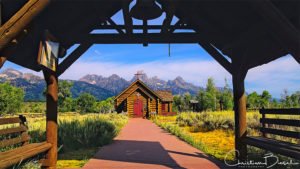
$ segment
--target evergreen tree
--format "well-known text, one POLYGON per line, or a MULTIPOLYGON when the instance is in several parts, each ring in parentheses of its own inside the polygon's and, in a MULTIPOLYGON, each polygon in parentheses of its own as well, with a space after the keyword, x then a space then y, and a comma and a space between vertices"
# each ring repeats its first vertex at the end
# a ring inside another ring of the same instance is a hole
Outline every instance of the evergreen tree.
POLYGON ((262 93, 260 100, 260 108, 269 108, 270 106, 270 104, 272 97, 268 91, 264 90, 262 93))
POLYGON ((284 89, 283 93, 281 95, 281 100, 283 108, 291 108, 292 106, 292 101, 288 93, 288 90, 286 89, 284 89))
POLYGON ((220 95, 220 109, 223 110, 232 110, 233 108, 233 95, 232 91, 231 91, 228 83, 226 77, 225 80, 225 85, 223 91, 220 95))
POLYGON ((74 111, 74 101, 72 97, 71 89, 74 83, 63 80, 64 81, 59 81, 59 85, 58 100, 58 107, 60 112, 63 112, 74 111))
POLYGON ((175 95, 173 98, 173 111, 175 111, 182 112, 183 110, 183 102, 181 97, 179 96, 181 95, 175 95))
POLYGON ((300 106, 300 91, 297 91, 290 96, 290 97, 293 109, 294 108, 299 108, 300 106))
POLYGON ((207 83, 206 87, 206 91, 205 95, 206 103, 208 109, 213 111, 217 110, 217 103, 218 105, 217 96, 217 90, 215 86, 215 84, 213 78, 209 77, 207 83))
POLYGON ((183 100, 182 98, 183 102, 183 106, 182 107, 183 111, 190 111, 191 110, 190 103, 191 98, 192 100, 192 95, 191 97, 190 93, 185 93, 183 96, 183 100))
POLYGON ((256 93, 258 92, 253 92, 247 96, 247 108, 250 109, 254 109, 256 110, 260 108, 260 96, 256 93))
POLYGON ((77 109, 78 109, 80 113, 90 113, 98 111, 96 109, 96 98, 92 95, 88 93, 84 93, 82 94, 78 97, 76 102, 77 104, 77 109))
POLYGON ((198 106, 200 111, 204 111, 207 110, 206 97, 205 91, 204 90, 200 90, 197 96, 198 106))

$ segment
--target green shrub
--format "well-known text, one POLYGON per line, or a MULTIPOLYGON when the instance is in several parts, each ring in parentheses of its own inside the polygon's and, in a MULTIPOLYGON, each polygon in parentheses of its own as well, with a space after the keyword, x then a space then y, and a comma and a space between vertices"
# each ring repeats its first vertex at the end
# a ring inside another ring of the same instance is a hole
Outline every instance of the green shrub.
POLYGON ((182 127, 184 126, 188 126, 191 127, 191 131, 195 132, 202 131, 211 131, 217 129, 233 129, 234 125, 234 123, 233 119, 227 116, 220 116, 216 114, 208 112, 198 113, 194 113, 189 112, 185 113, 182 113, 177 116, 176 121, 177 124, 182 127))
POLYGON ((13 86, 8 83, 4 83, 0 84, 0 116, 4 114, 13 114, 20 111, 20 109, 22 106, 24 98, 24 93, 23 89, 19 88, 13 86))
MULTIPOLYGON (((113 139, 119 132, 124 125, 126 124, 128 119, 127 116, 121 115, 114 113, 108 114, 88 114, 80 116, 63 116, 58 122, 58 143, 63 146, 62 151, 75 150, 79 148, 99 147, 104 145, 110 143, 113 139)), ((29 133, 32 137, 31 142, 40 142, 46 140, 45 125, 45 119, 42 119, 31 125, 29 121, 29 133)))
POLYGON ((65 121, 60 121, 60 126, 58 131, 59 139, 59 143, 62 144, 64 149, 73 149, 93 147, 97 147, 102 146, 109 143, 117 134, 117 130, 115 126, 111 122, 103 120, 104 119, 86 119, 82 121, 76 120, 71 122, 65 121))

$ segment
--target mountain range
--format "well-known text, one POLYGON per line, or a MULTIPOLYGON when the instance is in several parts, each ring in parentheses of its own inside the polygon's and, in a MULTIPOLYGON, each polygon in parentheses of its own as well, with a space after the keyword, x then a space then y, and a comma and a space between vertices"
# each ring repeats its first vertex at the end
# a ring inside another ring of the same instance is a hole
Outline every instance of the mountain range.
MULTIPOLYGON (((108 77, 104 77, 100 75, 88 75, 90 74, 84 76, 78 80, 66 80, 74 83, 72 89, 71 87, 72 97, 78 97, 82 93, 86 92, 91 94, 95 96, 98 100, 102 100, 112 96, 118 95, 122 91, 127 87, 134 81, 137 79, 134 77, 129 81, 115 74, 108 77)), ((42 77, 29 73, 21 73, 20 71, 13 69, 7 69, 0 73, 0 83, 8 82, 14 86, 23 88, 25 92, 25 101, 41 101, 45 100, 43 93, 45 89, 45 83, 42 77)), ((195 95, 200 91, 198 90, 203 90, 203 88, 192 84, 185 81, 182 77, 178 76, 174 80, 170 80, 166 81, 158 78, 157 76, 149 77, 145 74, 139 76, 140 81, 141 80, 154 90, 168 90, 172 91, 173 95, 188 93, 195 95)))

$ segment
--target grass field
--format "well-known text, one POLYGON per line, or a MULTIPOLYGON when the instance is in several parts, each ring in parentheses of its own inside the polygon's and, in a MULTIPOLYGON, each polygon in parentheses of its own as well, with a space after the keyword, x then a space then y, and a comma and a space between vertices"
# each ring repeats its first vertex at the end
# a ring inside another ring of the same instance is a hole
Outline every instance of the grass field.
MULTIPOLYGON (((127 116, 112 113, 110 114, 86 114, 82 115, 77 113, 60 113, 58 119, 59 126, 58 133, 59 157, 58 163, 58 168, 71 168, 82 167, 95 153, 100 147, 104 145, 109 144, 127 122, 128 120, 127 116)), ((29 131, 29 135, 32 137, 31 142, 40 142, 46 140, 45 133, 46 125, 46 121, 44 115, 40 114, 24 114, 27 118, 29 131)), ((38 163, 36 165, 37 159, 30 159, 29 162, 22 166, 16 166, 16 168, 39 168, 38 163)))
MULTIPOLYGON (((199 113, 187 112, 181 113, 176 116, 157 116, 152 119, 156 124, 169 132, 173 134, 209 155, 223 161, 226 157, 227 160, 234 160, 234 153, 226 154, 230 151, 234 149, 234 113, 231 111, 223 111, 221 112, 209 112, 199 113)), ((260 125, 259 121, 260 115, 258 112, 247 112, 247 129, 248 135, 255 136, 260 135, 259 129, 260 125)), ((261 154, 266 152, 255 148, 249 147, 248 153, 261 154)), ((300 140, 281 137, 279 136, 274 136, 272 137, 278 139, 296 143, 300 140)), ((294 130, 299 131, 299 129, 294 127, 290 127, 286 130, 294 130)), ((290 116, 286 116, 282 118, 295 118, 290 116)), ((274 115, 273 118, 277 118, 274 115)))

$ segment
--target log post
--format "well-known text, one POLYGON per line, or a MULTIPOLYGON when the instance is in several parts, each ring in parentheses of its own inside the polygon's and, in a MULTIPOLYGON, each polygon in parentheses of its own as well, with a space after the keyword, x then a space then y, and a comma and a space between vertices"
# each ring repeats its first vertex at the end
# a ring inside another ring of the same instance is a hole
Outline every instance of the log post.
POLYGON ((243 143, 242 139, 247 136, 246 111, 246 97, 245 92, 244 81, 246 74, 247 73, 242 74, 238 73, 234 73, 233 75, 232 73, 233 84, 234 100, 234 104, 235 124, 235 141, 236 159, 243 160, 245 160, 247 156, 247 147, 245 143, 243 143))
POLYGON ((151 103, 151 99, 149 97, 147 100, 147 111, 146 118, 149 118, 150 117, 151 109, 151 105, 150 107, 151 103))
POLYGON ((52 144, 52 145, 51 149, 47 152, 46 157, 47 164, 46 168, 50 169, 54 169, 56 168, 57 156, 57 137, 58 139, 57 131, 58 127, 57 122, 57 116, 58 108, 57 110, 58 92, 58 79, 56 73, 45 70, 43 71, 45 80, 47 85, 46 100, 47 100, 46 107, 46 136, 47 142, 52 144))

